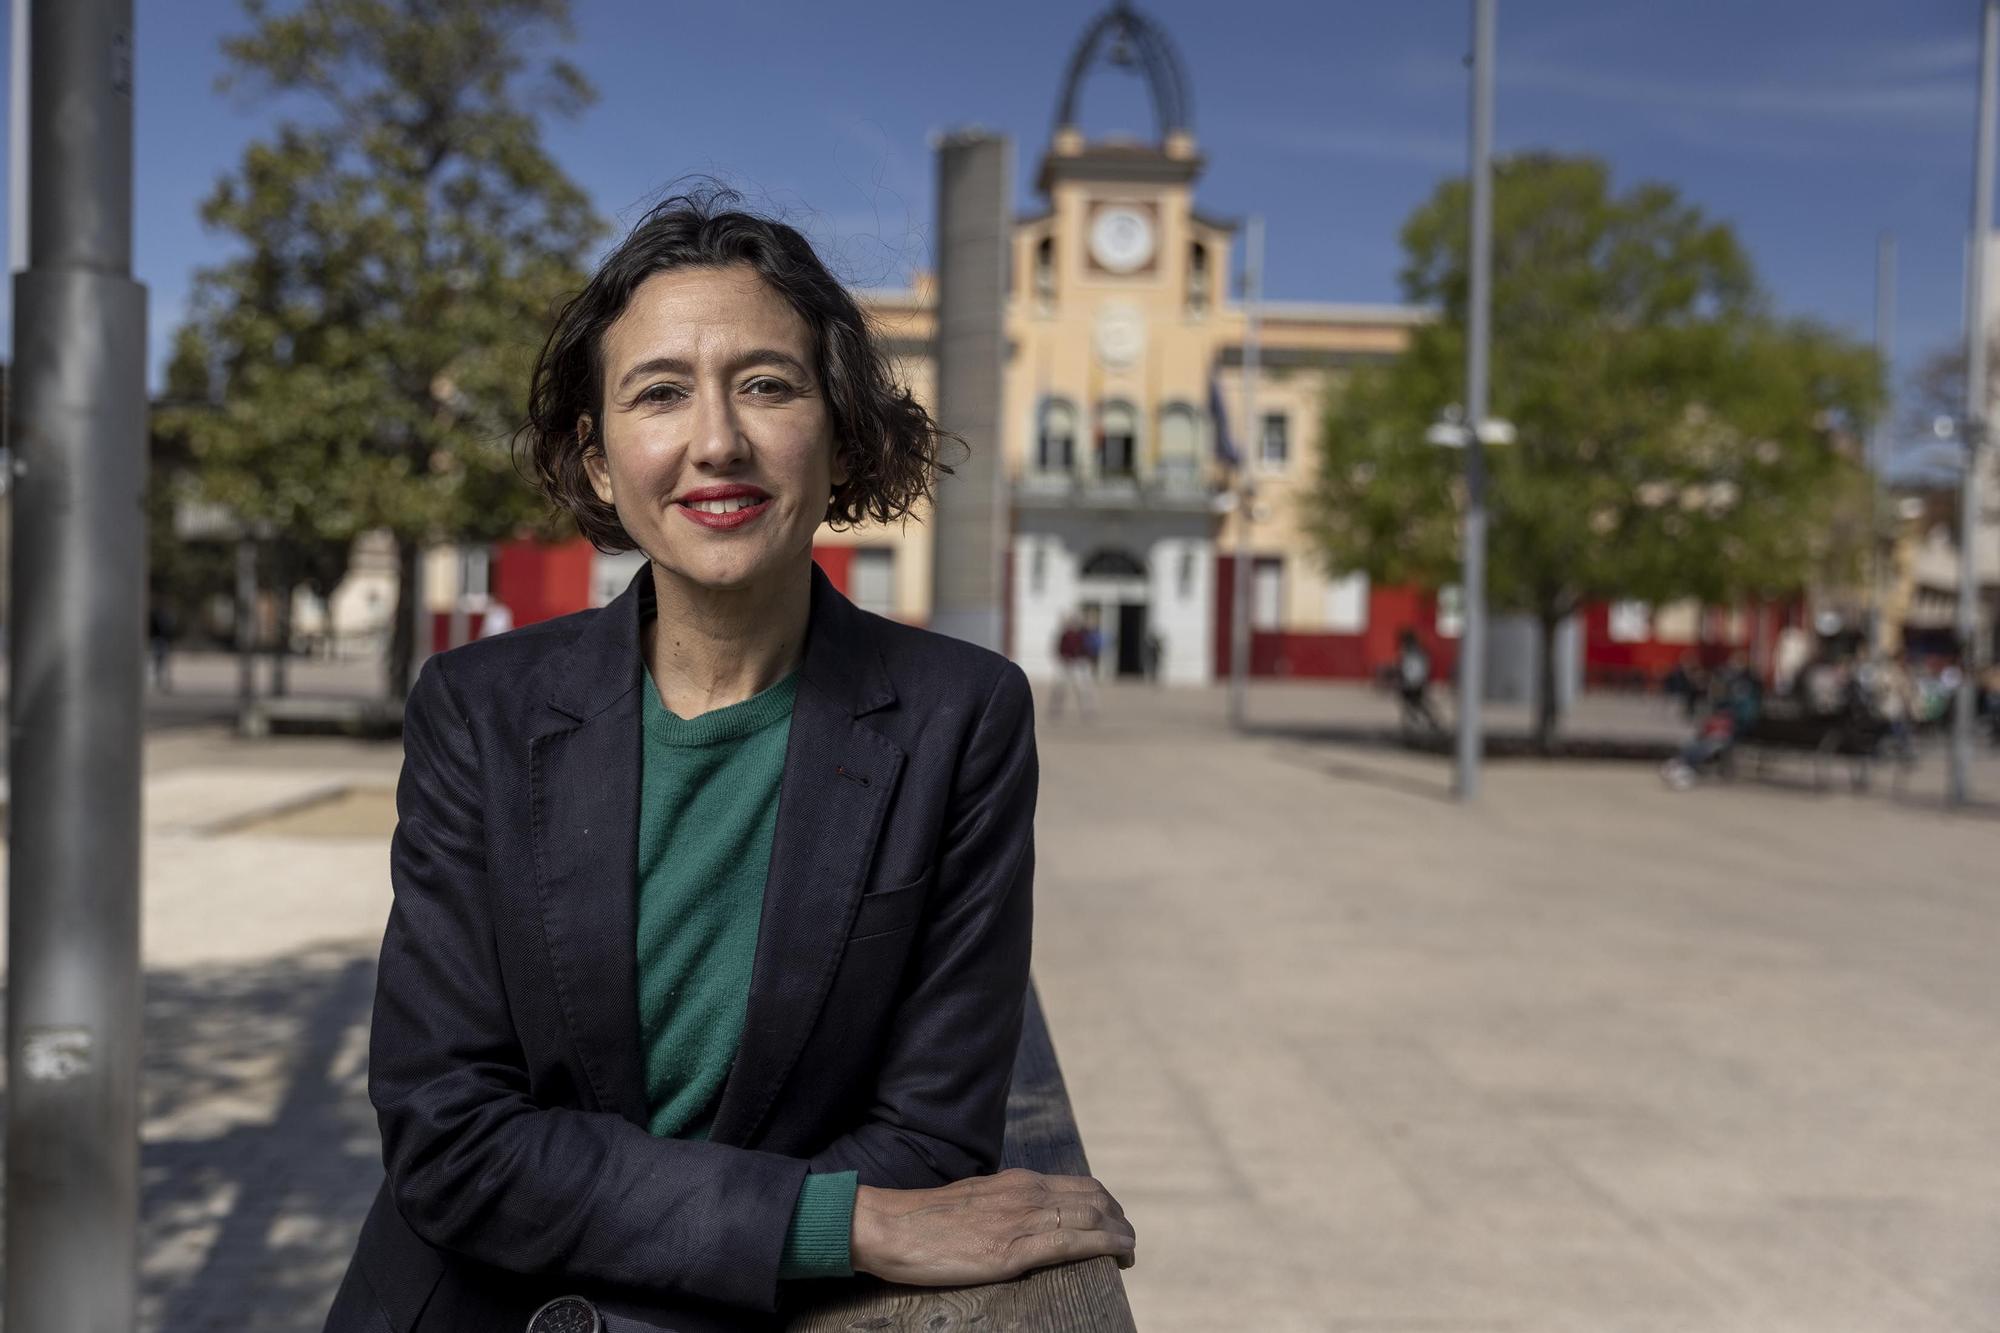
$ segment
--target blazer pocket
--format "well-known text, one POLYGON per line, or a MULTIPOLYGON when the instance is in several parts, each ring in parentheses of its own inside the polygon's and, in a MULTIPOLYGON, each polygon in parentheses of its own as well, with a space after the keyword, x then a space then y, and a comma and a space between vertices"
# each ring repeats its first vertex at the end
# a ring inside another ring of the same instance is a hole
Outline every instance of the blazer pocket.
POLYGON ((911 884, 863 895, 848 941, 854 942, 903 930, 913 925, 920 914, 931 875, 927 873, 911 884))

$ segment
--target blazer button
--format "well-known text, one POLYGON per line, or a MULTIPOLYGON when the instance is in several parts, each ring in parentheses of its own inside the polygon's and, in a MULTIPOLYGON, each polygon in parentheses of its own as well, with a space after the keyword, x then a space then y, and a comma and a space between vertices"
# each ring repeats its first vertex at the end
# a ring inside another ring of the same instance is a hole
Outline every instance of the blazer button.
POLYGON ((590 1301, 582 1297, 573 1295, 559 1297, 548 1302, 532 1315, 524 1333, 603 1333, 604 1325, 597 1309, 590 1301))

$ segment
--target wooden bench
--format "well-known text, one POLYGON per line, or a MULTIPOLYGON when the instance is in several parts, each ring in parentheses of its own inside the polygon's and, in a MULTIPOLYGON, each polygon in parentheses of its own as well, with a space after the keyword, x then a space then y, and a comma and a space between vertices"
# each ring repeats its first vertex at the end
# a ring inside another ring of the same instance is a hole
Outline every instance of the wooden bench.
POLYGON ((1857 791, 1869 786, 1870 764, 1877 758, 1890 731, 1886 723, 1877 718, 1845 712, 1818 714, 1794 707, 1775 705, 1763 712, 1736 739, 1736 746, 1754 750, 1756 773, 1764 775, 1771 752, 1791 751, 1811 756, 1814 789, 1825 787, 1823 764, 1842 759, 1850 765, 1850 781, 1857 791))
MULTIPOLYGON (((795 1333, 1009 1333, 1013 1330, 1062 1330, 1066 1333, 1134 1333, 1134 1324, 1115 1260, 1105 1257, 1033 1271, 1011 1282, 968 1288, 913 1288, 862 1278, 840 1284, 793 1318, 787 1327, 795 1333)), ((1053 1174, 1088 1175, 1089 1169, 1037 994, 1031 986, 1007 1109, 1008 1121, 1001 1163, 1053 1174)))

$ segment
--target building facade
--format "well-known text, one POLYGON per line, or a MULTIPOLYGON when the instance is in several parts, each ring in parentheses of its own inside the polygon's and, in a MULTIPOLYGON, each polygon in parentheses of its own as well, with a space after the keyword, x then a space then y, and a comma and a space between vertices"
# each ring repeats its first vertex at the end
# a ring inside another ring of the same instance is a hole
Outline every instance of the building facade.
MULTIPOLYGON (((1054 645, 1065 616, 1078 615, 1101 630, 1105 675, 1141 675, 1151 663, 1166 683, 1203 684, 1226 672, 1232 570, 1241 513, 1229 506, 1225 440, 1253 475, 1257 498, 1248 517, 1255 668, 1262 674, 1363 676, 1391 659, 1396 631, 1411 623, 1433 641, 1454 633, 1450 611, 1429 594, 1381 589, 1324 570, 1303 530, 1301 504, 1314 476, 1324 395, 1348 366, 1397 354, 1425 312, 1404 306, 1264 302, 1253 422, 1244 418, 1246 312, 1230 283, 1239 222, 1203 211, 1196 194, 1204 165, 1188 109, 1186 76, 1163 30, 1121 3, 1094 20, 1070 58, 1052 132, 1034 178, 1039 206, 1013 219, 1005 305, 1000 468, 1009 523, 1003 634, 1007 651, 1033 675, 1054 674, 1054 645), (1076 120, 1083 82, 1104 63, 1136 69, 1147 80, 1157 118, 1152 139, 1085 136, 1076 120)), ((820 533, 814 555, 833 580, 862 606, 918 625, 930 622, 933 553, 953 536, 921 512, 902 524, 820 533)), ((580 554, 515 547, 501 551, 492 586, 519 622, 602 599, 642 564, 639 555, 591 557, 586 581, 580 554)), ((900 378, 922 402, 936 402, 936 282, 920 273, 906 287, 857 293, 892 352, 900 378)))

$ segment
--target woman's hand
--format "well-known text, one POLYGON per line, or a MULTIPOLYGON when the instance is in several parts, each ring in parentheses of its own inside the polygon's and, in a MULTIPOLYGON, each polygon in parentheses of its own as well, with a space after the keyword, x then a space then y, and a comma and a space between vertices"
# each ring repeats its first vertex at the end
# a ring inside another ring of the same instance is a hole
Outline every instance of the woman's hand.
POLYGON ((1119 1204, 1094 1178, 1045 1175, 1019 1167, 933 1189, 895 1190, 863 1186, 858 1190, 851 1239, 852 1267, 896 1283, 933 1286, 982 1284, 1009 1280, 1033 1268, 1105 1255, 1114 1255, 1122 1269, 1135 1263, 1135 1235, 1119 1204))

